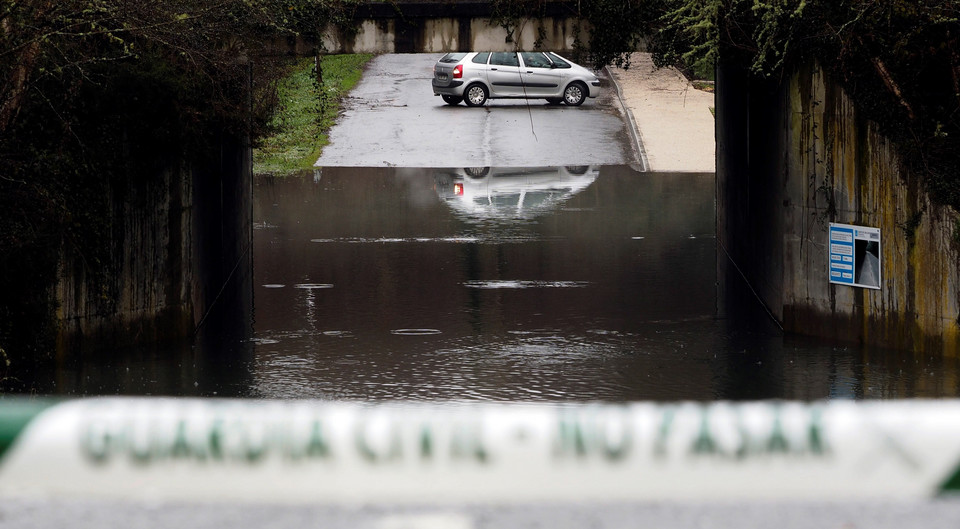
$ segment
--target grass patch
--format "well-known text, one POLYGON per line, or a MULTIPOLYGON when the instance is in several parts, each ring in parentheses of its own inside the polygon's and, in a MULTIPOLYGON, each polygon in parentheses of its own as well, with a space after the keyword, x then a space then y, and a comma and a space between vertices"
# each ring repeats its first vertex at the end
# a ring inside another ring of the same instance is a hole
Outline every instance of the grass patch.
POLYGON ((373 56, 369 54, 343 54, 324 56, 322 60, 323 86, 320 90, 315 84, 314 61, 312 57, 298 59, 291 65, 289 73, 278 85, 278 109, 270 124, 272 134, 262 139, 253 154, 254 173, 282 175, 312 168, 322 151, 323 147, 329 143, 327 132, 334 125, 339 112, 341 98, 356 85, 362 74, 363 67, 373 56))

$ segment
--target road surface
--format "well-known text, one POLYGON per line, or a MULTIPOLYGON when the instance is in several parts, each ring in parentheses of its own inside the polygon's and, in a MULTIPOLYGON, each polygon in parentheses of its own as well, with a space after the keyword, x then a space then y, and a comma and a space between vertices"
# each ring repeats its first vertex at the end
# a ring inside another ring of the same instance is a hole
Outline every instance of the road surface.
POLYGON ((432 69, 439 54, 389 54, 376 57, 369 63, 361 81, 344 101, 339 123, 330 131, 330 143, 324 150, 316 166, 398 167, 556 166, 571 165, 624 165, 636 163, 639 159, 615 89, 607 78, 600 77, 604 84, 600 96, 577 107, 547 105, 545 100, 491 100, 481 108, 446 105, 431 89, 432 69))

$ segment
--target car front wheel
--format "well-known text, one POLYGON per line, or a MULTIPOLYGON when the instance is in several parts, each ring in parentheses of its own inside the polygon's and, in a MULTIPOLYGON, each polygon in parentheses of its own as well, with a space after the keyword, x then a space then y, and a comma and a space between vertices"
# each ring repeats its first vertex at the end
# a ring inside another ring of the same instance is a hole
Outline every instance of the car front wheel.
POLYGON ((448 95, 441 95, 443 101, 450 105, 458 105, 464 98, 456 96, 448 95))
POLYGON ((486 102, 488 95, 486 88, 480 84, 473 84, 468 87, 464 93, 465 97, 465 101, 468 106, 475 107, 481 106, 486 102))
POLYGON ((587 96, 587 88, 583 83, 575 82, 567 86, 564 91, 563 96, 564 101, 567 105, 574 106, 578 106, 583 103, 587 96))

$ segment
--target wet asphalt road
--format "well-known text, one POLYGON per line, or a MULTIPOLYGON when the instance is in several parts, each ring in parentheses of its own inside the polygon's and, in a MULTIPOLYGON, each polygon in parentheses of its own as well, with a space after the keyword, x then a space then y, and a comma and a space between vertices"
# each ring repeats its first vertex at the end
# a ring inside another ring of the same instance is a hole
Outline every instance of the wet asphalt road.
POLYGON ((638 158, 614 87, 601 71, 602 88, 600 97, 587 100, 581 107, 550 106, 543 100, 491 100, 483 107, 449 106, 432 93, 432 69, 440 54, 388 54, 376 57, 370 62, 361 81, 344 101, 339 123, 330 132, 330 142, 317 162, 317 166, 396 167, 617 165, 633 164, 638 158))

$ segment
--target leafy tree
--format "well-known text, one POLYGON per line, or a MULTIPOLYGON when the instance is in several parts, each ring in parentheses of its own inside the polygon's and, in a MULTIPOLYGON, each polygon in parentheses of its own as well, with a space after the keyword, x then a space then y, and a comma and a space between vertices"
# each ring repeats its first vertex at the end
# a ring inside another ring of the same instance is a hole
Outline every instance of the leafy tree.
POLYGON ((960 3, 952 0, 665 0, 659 28, 650 36, 656 64, 714 64, 718 57, 744 65, 757 77, 775 80, 803 62, 816 61, 844 86, 863 115, 875 122, 896 142, 906 164, 923 176, 933 199, 960 209, 960 3))
POLYGON ((614 65, 625 68, 630 66, 630 54, 641 46, 643 38, 653 30, 662 11, 662 4, 657 0, 585 0, 578 3, 579 15, 591 23, 593 29, 589 34, 587 58, 596 69, 607 65, 614 65))
MULTIPOLYGON (((580 0, 576 2, 566 2, 561 6, 568 10, 568 14, 588 23, 594 30, 587 32, 587 43, 581 42, 579 31, 576 37, 575 52, 597 69, 609 64, 614 64, 625 67, 629 66, 630 53, 636 50, 661 12, 661 0, 580 0)), ((507 42, 513 42, 513 34, 534 19, 542 19, 547 11, 548 0, 491 0, 492 11, 491 22, 507 31, 507 42)), ((544 35, 541 31, 535 48, 544 35)))

